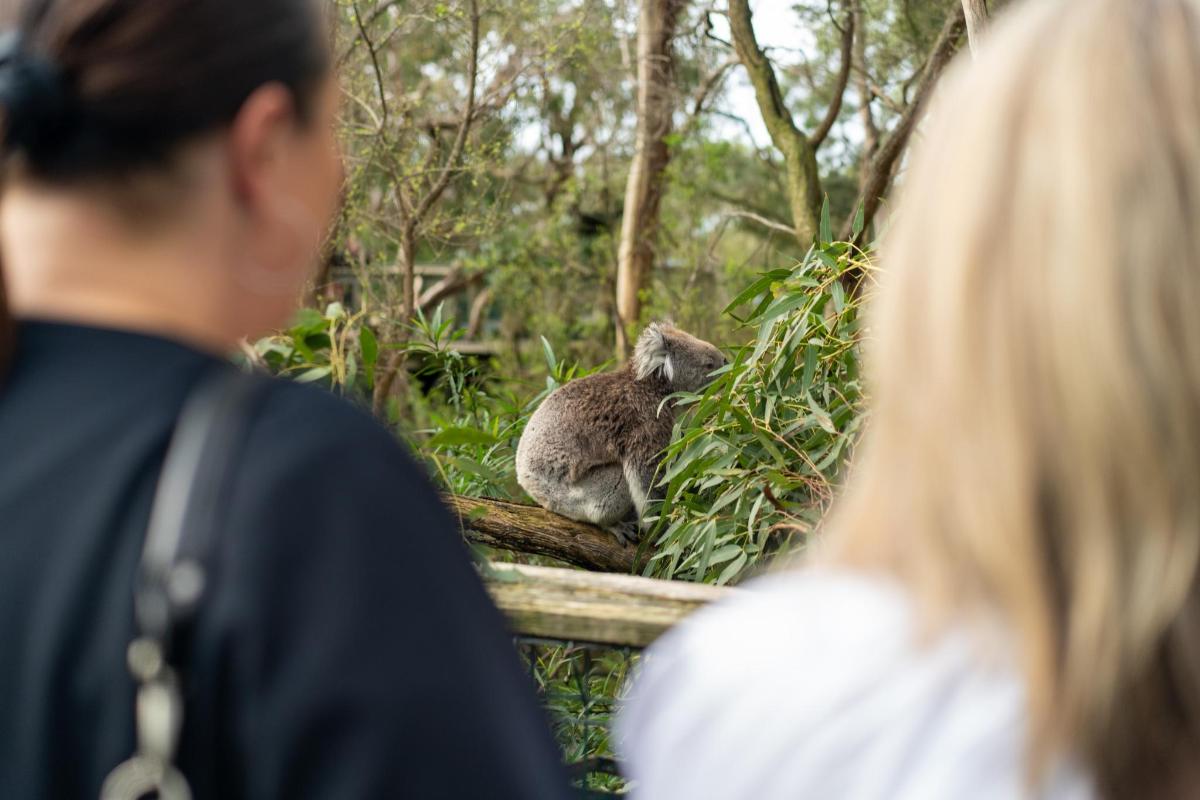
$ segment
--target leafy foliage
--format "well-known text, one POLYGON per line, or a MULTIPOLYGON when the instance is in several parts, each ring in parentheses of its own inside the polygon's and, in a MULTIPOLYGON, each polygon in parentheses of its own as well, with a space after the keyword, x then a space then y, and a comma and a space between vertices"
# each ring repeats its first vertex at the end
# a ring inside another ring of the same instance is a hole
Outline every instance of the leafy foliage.
POLYGON ((649 574, 723 584, 741 577, 765 556, 812 532, 825 509, 863 421, 862 388, 859 373, 859 299, 848 295, 843 282, 848 273, 869 267, 864 258, 844 243, 829 243, 827 215, 822 239, 795 268, 768 271, 732 301, 725 313, 750 308, 740 322, 757 329, 753 342, 738 349, 731 363, 703 393, 676 396, 688 412, 680 419, 659 475, 664 497, 657 516, 649 574))

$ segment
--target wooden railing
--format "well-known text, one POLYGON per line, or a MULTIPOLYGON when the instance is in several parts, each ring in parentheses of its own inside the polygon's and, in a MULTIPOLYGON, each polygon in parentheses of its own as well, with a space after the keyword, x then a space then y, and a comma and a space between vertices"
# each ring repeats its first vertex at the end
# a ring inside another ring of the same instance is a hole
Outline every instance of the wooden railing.
POLYGON ((643 648, 696 609, 738 590, 711 586, 625 575, 605 574, 559 568, 493 563, 484 577, 492 598, 506 615, 515 634, 575 642, 587 642, 643 648))

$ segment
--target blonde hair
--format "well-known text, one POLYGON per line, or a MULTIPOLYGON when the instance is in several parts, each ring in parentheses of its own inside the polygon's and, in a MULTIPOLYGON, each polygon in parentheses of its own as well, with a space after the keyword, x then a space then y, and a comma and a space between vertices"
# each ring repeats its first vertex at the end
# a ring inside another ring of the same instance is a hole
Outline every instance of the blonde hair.
POLYGON ((1105 795, 1176 796, 1200 753, 1200 370, 1200 8, 1194 0, 1036 0, 1016 9, 994 28, 975 63, 960 62, 943 83, 882 250, 882 276, 871 328, 872 419, 848 490, 830 523, 830 559, 896 574, 910 586, 934 627, 965 614, 1002 614, 1016 639, 1029 702, 1031 779, 1060 755, 1080 759, 1105 795))

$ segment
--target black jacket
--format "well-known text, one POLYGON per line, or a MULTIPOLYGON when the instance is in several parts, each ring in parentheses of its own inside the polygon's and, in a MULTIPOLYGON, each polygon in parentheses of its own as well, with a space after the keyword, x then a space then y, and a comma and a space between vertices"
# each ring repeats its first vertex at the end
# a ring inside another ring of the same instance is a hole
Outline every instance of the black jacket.
MULTIPOLYGON (((499 614, 485 595, 455 528, 426 479, 389 434, 370 417, 327 392, 280 381, 270 386, 247 434, 214 563, 216 572, 188 641, 186 718, 179 762, 199 799, 282 798, 558 798, 567 795, 557 753, 499 614)), ((132 587, 154 488, 173 426, 188 391, 215 360, 179 344, 137 334, 50 323, 22 324, 16 360, 0 394, 0 798, 96 798, 106 772, 133 752, 133 685, 124 663, 133 630, 132 587)))

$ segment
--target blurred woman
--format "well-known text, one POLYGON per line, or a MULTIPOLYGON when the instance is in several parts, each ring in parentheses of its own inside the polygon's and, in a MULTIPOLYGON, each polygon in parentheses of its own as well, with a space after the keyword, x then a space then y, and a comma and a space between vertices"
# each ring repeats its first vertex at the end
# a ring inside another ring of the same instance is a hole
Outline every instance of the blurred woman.
MULTIPOLYGON (((0 102, 3 178, 0 225, 6 303, 0 310, 0 742, 0 793, 6 798, 96 798, 105 775, 134 751, 134 685, 124 662, 134 630, 133 584, 158 474, 185 397, 241 340, 285 325, 311 272, 338 200, 342 175, 333 133, 338 96, 320 0, 23 0, 0 5, 0 102)), ((183 644, 186 703, 178 764, 199 798, 560 797, 564 792, 557 754, 499 616, 475 576, 457 532, 421 471, 373 419, 323 391, 278 381, 264 390, 242 441, 202 603, 183 644)))
POLYGON ((870 428, 813 568, 766 578, 731 602, 701 613, 654 648, 622 722, 625 752, 643 797, 798 798, 1179 798, 1200 796, 1200 146, 1200 5, 1194 0, 1040 0, 1015 8, 995 27, 974 64, 962 59, 940 91, 882 250, 882 273, 868 349, 872 381, 870 428))

